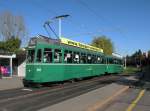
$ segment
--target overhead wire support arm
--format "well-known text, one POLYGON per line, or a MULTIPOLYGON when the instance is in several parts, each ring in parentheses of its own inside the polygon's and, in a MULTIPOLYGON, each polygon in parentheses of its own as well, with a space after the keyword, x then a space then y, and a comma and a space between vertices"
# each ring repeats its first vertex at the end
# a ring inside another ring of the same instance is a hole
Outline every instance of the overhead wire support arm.
POLYGON ((54 17, 53 19, 58 19, 59 21, 59 35, 57 35, 57 34, 53 28, 51 27, 50 23, 53 23, 50 21, 46 21, 43 26, 46 31, 50 37, 50 34, 47 28, 48 27, 53 33, 57 38, 58 39, 60 39, 62 34, 61 33, 62 29, 61 22, 62 19, 67 17, 71 15, 69 15, 65 14, 67 15, 62 15, 54 17))
POLYGON ((43 26, 49 35, 50 35, 50 34, 47 29, 46 26, 46 24, 49 28, 57 38, 58 39, 60 38, 58 36, 52 27, 50 25, 50 21, 46 21, 43 26))
POLYGON ((47 33, 49 37, 50 39, 51 37, 51 35, 49 31, 47 30, 46 25, 45 23, 43 26, 47 33))

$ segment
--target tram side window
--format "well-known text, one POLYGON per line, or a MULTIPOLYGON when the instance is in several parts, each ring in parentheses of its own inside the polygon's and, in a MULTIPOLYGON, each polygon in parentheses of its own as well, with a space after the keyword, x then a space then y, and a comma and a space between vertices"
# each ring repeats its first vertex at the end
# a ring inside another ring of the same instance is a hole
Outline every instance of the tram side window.
POLYGON ((92 58, 92 63, 95 64, 97 63, 96 55, 93 55, 92 58))
POLYGON ((87 57, 85 53, 81 53, 81 56, 80 63, 84 63, 82 64, 86 63, 87 59, 87 57))
POLYGON ((103 58, 100 56, 97 57, 97 62, 98 64, 103 63, 103 58))
POLYGON ((92 63, 92 57, 89 53, 87 56, 87 63, 90 63, 88 64, 92 63))
POLYGON ((35 50, 28 50, 27 57, 27 62, 30 63, 34 62, 35 52, 35 50))
POLYGON ((116 64, 117 64, 117 60, 115 59, 113 59, 113 63, 116 64))
POLYGON ((42 50, 40 49, 38 49, 37 53, 36 62, 41 62, 42 60, 42 50))
POLYGON ((102 63, 105 64, 106 64, 106 59, 103 55, 102 57, 102 63))
POLYGON ((67 63, 72 63, 72 51, 65 50, 67 51, 64 52, 64 62, 67 63))
POLYGON ((115 60, 115 64, 120 64, 120 60, 116 59, 115 60))
POLYGON ((109 61, 110 64, 113 64, 114 62, 112 58, 110 58, 109 61))
POLYGON ((123 65, 123 60, 120 60, 120 64, 123 65))
POLYGON ((79 57, 79 52, 74 52, 73 55, 73 63, 79 63, 80 55, 79 57))
POLYGON ((119 59, 118 60, 118 64, 122 65, 123 63, 123 61, 119 59))
POLYGON ((52 63, 52 50, 48 48, 45 48, 44 51, 44 61, 43 59, 44 63, 52 63))
POLYGON ((105 63, 105 59, 102 55, 101 57, 101 63, 104 64, 105 63))
POLYGON ((62 61, 62 55, 61 50, 57 49, 55 49, 54 54, 54 62, 57 63, 61 63, 62 61))

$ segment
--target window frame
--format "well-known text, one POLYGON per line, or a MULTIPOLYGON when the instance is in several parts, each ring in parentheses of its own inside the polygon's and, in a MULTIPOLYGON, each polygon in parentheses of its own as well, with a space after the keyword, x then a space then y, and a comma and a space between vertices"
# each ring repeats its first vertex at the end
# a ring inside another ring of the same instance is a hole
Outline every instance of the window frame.
POLYGON ((35 58, 35 62, 38 63, 42 63, 43 61, 42 62, 43 58, 43 52, 42 48, 37 48, 36 51, 35 58), (37 61, 38 51, 41 50, 41 58, 40 62, 37 61))
POLYGON ((52 52, 53 52, 52 56, 53 54, 53 61, 52 59, 53 63, 64 63, 63 62, 63 53, 62 49, 58 48, 54 48, 52 52), (60 51, 59 54, 59 61, 57 62, 55 60, 55 50, 59 50, 60 51), (60 55, 61 53, 61 57, 60 55))
POLYGON ((29 63, 34 63, 35 62, 36 50, 34 49, 28 49, 26 55, 26 62, 29 63), (29 51, 34 51, 33 54, 33 58, 32 62, 29 62, 29 58, 28 60, 29 56, 29 51))
POLYGON ((43 62, 44 63, 53 63, 53 49, 51 48, 46 47, 44 48, 43 49, 43 60, 42 58, 43 62), (45 56, 44 52, 45 54, 45 49, 50 49, 52 51, 49 51, 51 54, 50 62, 44 62, 44 54, 45 56))

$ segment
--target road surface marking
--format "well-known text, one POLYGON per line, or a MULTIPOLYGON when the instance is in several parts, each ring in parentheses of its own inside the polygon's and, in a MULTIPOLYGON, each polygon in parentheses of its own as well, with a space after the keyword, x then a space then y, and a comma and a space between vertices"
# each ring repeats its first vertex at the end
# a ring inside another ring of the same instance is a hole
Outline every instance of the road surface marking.
POLYGON ((23 89, 20 90, 29 91, 34 91, 32 89, 25 88, 23 89))
POLYGON ((116 97, 118 96, 129 88, 129 86, 123 86, 125 87, 121 89, 109 97, 104 100, 103 102, 99 102, 97 103, 93 106, 87 109, 89 110, 86 111, 95 111, 99 109, 104 105, 111 101, 112 100, 116 97))
POLYGON ((137 103, 141 98, 144 94, 145 92, 145 90, 141 90, 138 96, 129 106, 126 111, 132 111, 134 107, 135 107, 137 103))

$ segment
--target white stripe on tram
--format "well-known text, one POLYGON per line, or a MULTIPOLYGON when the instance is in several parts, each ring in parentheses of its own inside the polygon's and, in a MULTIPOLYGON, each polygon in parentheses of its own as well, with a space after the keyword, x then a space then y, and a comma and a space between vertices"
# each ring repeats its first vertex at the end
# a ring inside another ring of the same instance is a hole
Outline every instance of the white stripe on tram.
POLYGON ((33 63, 29 64, 25 64, 28 65, 116 65, 121 66, 117 64, 68 64, 60 63, 62 64, 56 63, 49 63, 51 64, 47 63, 33 63))

